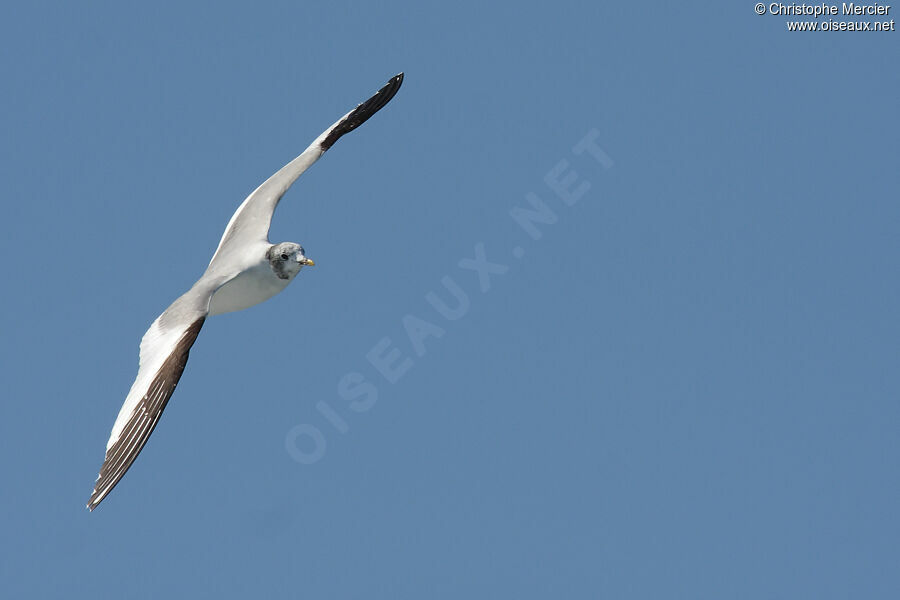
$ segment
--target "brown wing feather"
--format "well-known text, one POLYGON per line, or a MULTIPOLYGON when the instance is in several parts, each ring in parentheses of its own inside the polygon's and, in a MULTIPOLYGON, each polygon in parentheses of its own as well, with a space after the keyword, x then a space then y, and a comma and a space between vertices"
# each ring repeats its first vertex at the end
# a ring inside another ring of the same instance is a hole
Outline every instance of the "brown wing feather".
POLYGON ((116 485, 135 460, 149 438, 179 381, 188 359, 190 349, 194 343, 206 318, 202 317, 192 323, 186 330, 171 353, 161 366, 145 394, 132 413, 118 440, 107 450, 105 460, 102 466, 87 507, 92 511, 116 485))
POLYGON ((387 84, 366 101, 361 104, 336 125, 331 130, 320 144, 322 150, 327 151, 340 137, 353 130, 362 124, 387 104, 399 90, 405 74, 401 73, 389 80, 387 84))

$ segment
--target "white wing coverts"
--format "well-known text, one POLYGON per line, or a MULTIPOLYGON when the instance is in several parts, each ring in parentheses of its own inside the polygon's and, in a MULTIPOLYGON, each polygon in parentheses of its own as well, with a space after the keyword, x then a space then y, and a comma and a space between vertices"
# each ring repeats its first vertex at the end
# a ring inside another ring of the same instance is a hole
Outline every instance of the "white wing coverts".
POLYGON ((228 262, 229 256, 255 241, 267 241, 272 216, 281 198, 299 176, 313 164, 342 136, 357 128, 388 103, 400 88, 404 75, 400 73, 394 77, 368 100, 346 114, 318 137, 297 157, 275 173, 246 198, 234 214, 228 224, 209 266, 210 270, 216 270, 219 262, 228 262))
POLYGON ((184 370, 191 349, 205 320, 212 295, 219 286, 206 284, 201 280, 188 292, 173 303, 151 326, 142 338, 138 374, 117 417, 107 444, 106 456, 87 506, 92 511, 115 486, 135 460, 155 427, 184 370))

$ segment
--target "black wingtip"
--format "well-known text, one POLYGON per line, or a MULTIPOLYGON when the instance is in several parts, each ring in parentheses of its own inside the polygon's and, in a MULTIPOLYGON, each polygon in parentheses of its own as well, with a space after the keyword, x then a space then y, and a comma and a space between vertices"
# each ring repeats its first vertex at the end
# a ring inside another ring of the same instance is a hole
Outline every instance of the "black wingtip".
POLYGON ((327 151, 340 137, 358 127, 387 104, 394 96, 400 88, 404 78, 404 73, 402 72, 393 77, 369 99, 359 105, 330 131, 320 144, 323 151, 327 151))

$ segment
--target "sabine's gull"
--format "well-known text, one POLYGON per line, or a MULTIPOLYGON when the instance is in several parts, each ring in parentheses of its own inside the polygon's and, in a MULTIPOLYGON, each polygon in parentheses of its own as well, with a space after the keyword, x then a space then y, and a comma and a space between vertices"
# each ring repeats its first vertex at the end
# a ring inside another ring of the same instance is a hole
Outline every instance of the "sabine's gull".
POLYGON ((87 506, 92 511, 111 491, 133 463, 154 429, 184 370, 190 350, 207 316, 241 310, 265 301, 285 289, 304 266, 314 266, 314 262, 306 257, 302 245, 290 242, 273 244, 268 241, 268 233, 273 213, 281 198, 298 177, 314 163, 343 135, 354 130, 387 104, 399 90, 404 76, 400 73, 366 101, 345 115, 318 137, 307 149, 264 182, 246 198, 231 218, 207 269, 191 289, 172 303, 152 324, 141 340, 138 373, 114 424, 106 448, 106 455, 87 506))

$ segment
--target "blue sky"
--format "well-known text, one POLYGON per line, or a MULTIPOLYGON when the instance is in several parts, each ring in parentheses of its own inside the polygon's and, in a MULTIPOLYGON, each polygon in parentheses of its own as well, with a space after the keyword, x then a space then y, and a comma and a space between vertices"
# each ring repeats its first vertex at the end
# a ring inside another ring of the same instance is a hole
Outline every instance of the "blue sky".
POLYGON ((0 248, 7 259, 2 307, 2 514, 0 579, 8 597, 435 598, 895 598, 900 591, 898 305, 898 33, 788 33, 782 17, 756 15, 750 2, 364 4, 223 3, 202 7, 160 3, 131 9, 111 3, 8 6, 0 26, 4 203, 0 248), (407 77, 395 100, 358 130, 345 137, 290 190, 275 215, 271 240, 300 242, 316 263, 280 295, 256 308, 207 320, 176 393, 138 462, 94 514, 84 510, 112 423, 136 372, 138 340, 155 317, 202 273, 231 214, 245 196, 334 121, 401 70, 407 77), (548 211, 532 230, 515 220, 535 197, 548 211), (469 268, 480 251, 493 272, 469 268), (387 355, 393 367, 387 378, 374 357, 387 355))

